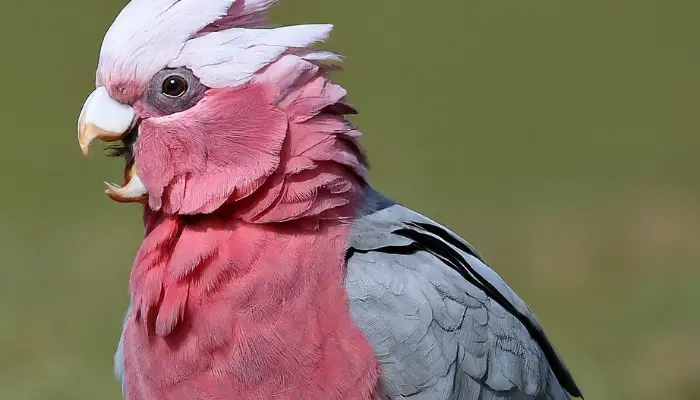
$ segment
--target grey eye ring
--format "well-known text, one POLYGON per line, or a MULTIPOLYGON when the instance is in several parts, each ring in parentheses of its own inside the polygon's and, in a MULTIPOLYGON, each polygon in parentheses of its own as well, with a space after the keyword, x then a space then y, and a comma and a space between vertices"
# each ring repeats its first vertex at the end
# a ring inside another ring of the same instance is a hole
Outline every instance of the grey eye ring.
POLYGON ((208 88, 202 84, 192 71, 184 67, 178 67, 176 68, 166 68, 157 73, 152 77, 146 90, 146 104, 159 115, 168 115, 184 111, 196 105, 203 96, 208 88))

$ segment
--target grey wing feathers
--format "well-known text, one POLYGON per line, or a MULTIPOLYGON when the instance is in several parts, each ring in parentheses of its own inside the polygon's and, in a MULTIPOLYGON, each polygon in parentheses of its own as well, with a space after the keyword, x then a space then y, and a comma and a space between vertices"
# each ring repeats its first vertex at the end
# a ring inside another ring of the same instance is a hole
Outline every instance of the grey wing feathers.
POLYGON ((381 390, 385 399, 466 400, 509 399, 544 399, 559 400, 582 396, 569 372, 529 308, 501 278, 484 263, 480 255, 465 241, 445 228, 421 215, 405 208, 370 190, 362 213, 354 223, 348 258, 346 285, 350 300, 350 308, 356 321, 374 347, 381 367, 381 390))

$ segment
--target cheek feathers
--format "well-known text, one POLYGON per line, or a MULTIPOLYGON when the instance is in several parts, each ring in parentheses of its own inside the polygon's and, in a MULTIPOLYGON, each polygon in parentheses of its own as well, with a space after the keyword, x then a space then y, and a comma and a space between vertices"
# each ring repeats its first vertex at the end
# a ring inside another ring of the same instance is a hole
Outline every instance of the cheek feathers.
POLYGON ((207 92, 197 105, 183 112, 161 117, 145 119, 140 126, 139 137, 134 149, 137 171, 149 192, 149 204, 154 210, 162 209, 168 213, 194 214, 212 212, 228 201, 234 201, 252 194, 278 167, 287 130, 287 114, 273 105, 269 95, 275 91, 263 84, 251 84, 236 88, 212 89, 207 92))

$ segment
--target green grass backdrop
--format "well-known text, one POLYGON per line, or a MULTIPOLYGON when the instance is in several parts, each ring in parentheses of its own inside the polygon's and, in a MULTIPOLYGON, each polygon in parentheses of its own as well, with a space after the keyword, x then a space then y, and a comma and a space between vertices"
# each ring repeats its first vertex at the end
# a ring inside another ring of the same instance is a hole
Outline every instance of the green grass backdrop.
MULTIPOLYGON (((348 88, 373 166, 372 180, 376 187, 402 202, 446 224, 469 239, 532 307, 570 366, 588 400, 700 399, 700 79, 700 2, 689 0, 588 1, 362 0, 285 0, 273 15, 277 23, 333 22, 337 30, 326 46, 347 56, 346 70, 335 77, 348 88)), ((76 141, 76 119, 83 101, 91 90, 101 38, 125 0, 36 0, 32 2, 6 1, 0 6, 1 83, 0 116, 0 399, 27 400, 119 399, 119 388, 112 375, 112 358, 127 300, 127 278, 142 232, 138 206, 114 204, 102 194, 101 180, 119 180, 123 164, 94 152, 88 161, 81 156, 76 141)))

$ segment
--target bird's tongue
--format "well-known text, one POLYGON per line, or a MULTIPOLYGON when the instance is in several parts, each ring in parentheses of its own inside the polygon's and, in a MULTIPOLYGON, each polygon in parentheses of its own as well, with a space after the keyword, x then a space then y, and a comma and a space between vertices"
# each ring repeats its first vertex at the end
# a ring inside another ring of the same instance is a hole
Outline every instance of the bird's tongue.
POLYGON ((137 174, 133 159, 128 161, 124 173, 124 182, 122 186, 117 185, 106 181, 107 188, 105 192, 109 197, 118 202, 147 202, 147 191, 141 180, 137 174))

